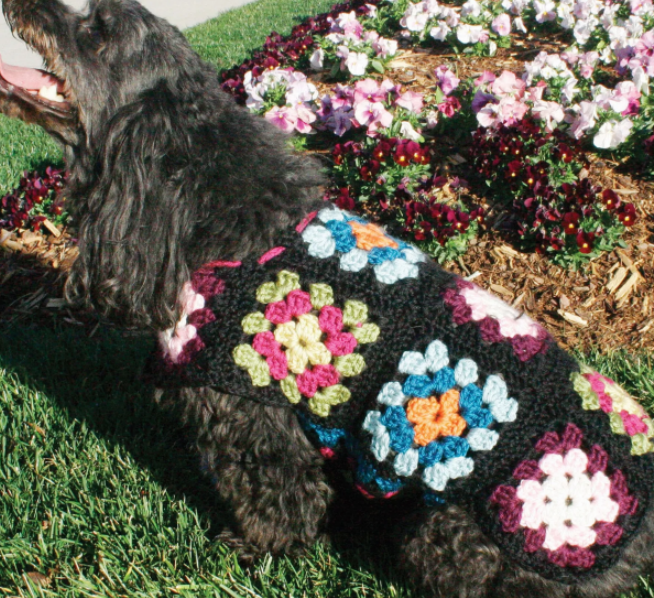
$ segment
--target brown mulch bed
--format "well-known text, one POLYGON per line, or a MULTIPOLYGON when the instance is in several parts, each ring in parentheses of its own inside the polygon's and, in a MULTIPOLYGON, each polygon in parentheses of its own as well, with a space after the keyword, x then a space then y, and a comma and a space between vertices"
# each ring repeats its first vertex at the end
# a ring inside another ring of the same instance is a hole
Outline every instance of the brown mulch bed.
MULTIPOLYGON (((605 351, 624 349, 635 351, 654 348, 654 185, 623 174, 620 163, 597 160, 590 166, 589 177, 602 187, 615 189, 621 197, 634 203, 640 217, 636 225, 623 237, 628 247, 598 258, 579 271, 566 270, 553 264, 544 256, 521 253, 511 246, 503 235, 493 231, 493 218, 489 220, 490 230, 476 238, 465 256, 447 267, 483 286, 545 324, 564 346, 584 350, 595 348, 605 351)), ((91 314, 71 310, 61 298, 65 273, 75 259, 77 250, 67 232, 59 237, 45 237, 26 232, 13 236, 10 243, 0 244, 0 322, 23 320, 45 324, 55 322, 71 325, 88 325, 97 319, 91 314)), ((417 92, 434 89, 433 71, 438 65, 455 61, 459 77, 464 78, 480 74, 484 70, 500 71, 504 69, 520 72, 524 61, 532 59, 542 49, 547 49, 540 39, 536 50, 528 38, 510 50, 502 50, 493 58, 465 57, 413 48, 405 49, 386 76, 417 92)), ((442 162, 439 168, 460 162, 451 155, 465 152, 454 142, 447 139, 434 140, 436 154, 442 162)), ((492 207, 492 197, 480 198, 485 207, 492 207)), ((321 91, 333 85, 315 80, 321 91)), ((557 52, 560 48, 552 37, 548 42, 557 52)))

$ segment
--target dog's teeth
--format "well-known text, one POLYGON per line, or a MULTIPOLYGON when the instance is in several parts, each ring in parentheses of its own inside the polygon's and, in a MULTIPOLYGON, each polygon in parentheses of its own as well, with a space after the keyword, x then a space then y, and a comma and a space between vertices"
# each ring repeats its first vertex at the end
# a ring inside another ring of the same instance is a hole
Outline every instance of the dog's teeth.
POLYGON ((65 99, 63 96, 57 93, 57 85, 53 85, 49 87, 42 87, 39 92, 40 96, 51 101, 62 103, 65 99))

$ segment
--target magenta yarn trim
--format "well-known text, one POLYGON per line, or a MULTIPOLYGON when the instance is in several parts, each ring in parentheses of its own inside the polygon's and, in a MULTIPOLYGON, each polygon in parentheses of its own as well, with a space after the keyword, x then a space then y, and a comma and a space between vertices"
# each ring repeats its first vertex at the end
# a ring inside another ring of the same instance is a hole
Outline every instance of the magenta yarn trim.
POLYGON ((471 322, 476 322, 479 327, 482 338, 486 341, 491 343, 508 342, 512 345, 514 352, 522 362, 532 359, 535 355, 546 352, 551 336, 543 329, 539 327, 537 336, 523 335, 518 335, 511 337, 507 337, 502 334, 499 321, 491 316, 487 316, 477 321, 473 320, 472 310, 460 290, 467 288, 475 288, 474 283, 461 279, 457 279, 457 289, 451 288, 446 290, 442 296, 446 304, 450 307, 453 319, 458 326, 471 322))
POLYGON ((318 214, 318 211, 313 211, 306 216, 295 228, 296 232, 302 233, 318 214))
POLYGON ((287 248, 280 246, 272 249, 263 254, 258 260, 258 264, 262 265, 283 253, 287 248))

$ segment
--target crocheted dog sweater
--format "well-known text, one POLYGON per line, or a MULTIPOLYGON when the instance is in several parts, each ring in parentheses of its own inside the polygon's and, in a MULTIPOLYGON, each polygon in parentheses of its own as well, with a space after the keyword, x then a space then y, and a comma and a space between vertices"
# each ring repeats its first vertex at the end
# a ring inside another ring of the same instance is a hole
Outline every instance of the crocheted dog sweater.
POLYGON ((389 236, 381 228, 331 206, 312 215, 265 254, 237 262, 215 261, 198 270, 183 290, 184 315, 175 328, 163 334, 151 372, 160 385, 209 386, 223 392, 272 405, 293 406, 308 435, 326 458, 347 457, 359 490, 370 497, 390 497, 408 488, 419 489, 430 503, 458 503, 474 513, 482 529, 517 562, 559 582, 592 576, 614 563, 641 521, 654 487, 654 424, 640 404, 611 380, 578 363, 555 344, 549 334, 530 318, 473 284, 441 269, 415 248, 389 236))

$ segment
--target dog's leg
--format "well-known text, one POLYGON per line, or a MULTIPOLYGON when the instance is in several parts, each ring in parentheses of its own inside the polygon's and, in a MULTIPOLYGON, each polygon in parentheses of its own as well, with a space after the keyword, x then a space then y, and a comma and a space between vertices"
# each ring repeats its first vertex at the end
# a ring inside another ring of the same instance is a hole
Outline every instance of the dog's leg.
POLYGON ((236 522, 236 530, 221 534, 220 539, 239 551, 240 559, 246 562, 265 552, 276 554, 298 554, 316 541, 332 492, 325 480, 321 457, 307 440, 292 410, 265 406, 218 393, 208 388, 165 391, 160 399, 164 403, 174 402, 183 409, 183 420, 193 428, 196 442, 206 468, 213 479, 220 497, 232 507, 236 522))
POLYGON ((480 598, 494 595, 490 588, 501 567, 501 558, 498 548, 483 535, 477 526, 463 510, 457 507, 452 506, 437 510, 425 509, 410 516, 399 524, 398 530, 400 538, 400 560, 410 579, 417 585, 427 590, 434 596, 452 598, 480 598))

